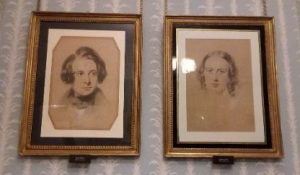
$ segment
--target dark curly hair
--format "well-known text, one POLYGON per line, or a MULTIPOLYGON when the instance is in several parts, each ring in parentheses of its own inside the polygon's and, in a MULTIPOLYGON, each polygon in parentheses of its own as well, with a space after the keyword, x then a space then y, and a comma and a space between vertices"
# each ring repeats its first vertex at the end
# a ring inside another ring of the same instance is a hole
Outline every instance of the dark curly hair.
POLYGON ((72 68, 72 65, 76 57, 83 57, 90 60, 94 61, 96 65, 97 71, 97 78, 99 83, 102 83, 106 76, 107 76, 107 72, 105 63, 103 60, 92 48, 84 46, 85 47, 81 47, 76 50, 75 54, 72 54, 69 56, 67 58, 64 62, 62 66, 61 77, 62 81, 68 84, 73 83, 74 81, 74 76, 72 68))

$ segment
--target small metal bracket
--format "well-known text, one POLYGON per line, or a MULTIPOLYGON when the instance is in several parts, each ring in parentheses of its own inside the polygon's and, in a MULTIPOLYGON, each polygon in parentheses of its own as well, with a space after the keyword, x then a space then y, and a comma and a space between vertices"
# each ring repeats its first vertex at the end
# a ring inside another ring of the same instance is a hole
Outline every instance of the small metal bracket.
POLYGON ((69 158, 69 163, 83 163, 90 164, 91 162, 92 156, 84 155, 71 155, 69 158))
POLYGON ((213 164, 217 164, 230 165, 234 164, 234 160, 235 160, 233 156, 213 156, 212 159, 213 164))

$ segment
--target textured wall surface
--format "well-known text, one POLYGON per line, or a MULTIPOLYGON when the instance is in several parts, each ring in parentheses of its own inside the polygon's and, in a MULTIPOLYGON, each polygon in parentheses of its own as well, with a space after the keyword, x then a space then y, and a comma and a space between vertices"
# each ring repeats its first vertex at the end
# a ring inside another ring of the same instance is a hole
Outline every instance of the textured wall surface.
MULTIPOLYGON (((217 175, 221 174, 262 175, 300 175, 300 94, 300 0, 269 0, 265 2, 261 0, 169 0, 166 9, 164 0, 143 0, 143 35, 144 39, 143 46, 142 82, 141 139, 141 154, 139 158, 114 158, 110 157, 94 159, 89 166, 69 164, 67 159, 54 157, 50 158, 20 158, 17 153, 20 119, 22 104, 22 94, 24 77, 29 19, 31 11, 37 9, 37 0, 0 0, 0 175, 29 175, 33 174, 62 175, 70 174, 117 175, 181 175, 212 174, 217 175), (282 131, 285 155, 281 161, 265 160, 240 160, 230 167, 216 166, 211 164, 210 160, 192 159, 167 160, 163 158, 162 151, 163 147, 162 140, 162 101, 163 89, 162 85, 163 35, 163 18, 165 14, 172 15, 226 15, 261 16, 265 14, 275 17, 276 35, 276 46, 282 131)), ((106 13, 140 13, 140 0, 41 0, 39 9, 43 11, 93 12, 106 13)))

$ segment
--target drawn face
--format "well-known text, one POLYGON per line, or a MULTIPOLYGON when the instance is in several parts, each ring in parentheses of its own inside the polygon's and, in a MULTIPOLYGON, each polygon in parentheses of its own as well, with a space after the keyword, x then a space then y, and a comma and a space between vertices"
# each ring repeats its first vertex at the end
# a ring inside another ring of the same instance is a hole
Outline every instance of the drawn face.
POLYGON ((227 84, 229 81, 228 73, 229 71, 229 66, 228 62, 221 57, 219 56, 213 56, 207 59, 204 68, 204 75, 205 79, 206 87, 209 92, 214 92, 218 94, 222 94, 227 88, 227 84))
POLYGON ((86 96, 91 94, 97 87, 97 81, 98 83, 97 74, 97 69, 96 64, 93 60, 87 59, 84 57, 79 57, 75 59, 72 65, 72 69, 74 74, 74 81, 72 85, 72 87, 74 91, 76 96, 86 96))

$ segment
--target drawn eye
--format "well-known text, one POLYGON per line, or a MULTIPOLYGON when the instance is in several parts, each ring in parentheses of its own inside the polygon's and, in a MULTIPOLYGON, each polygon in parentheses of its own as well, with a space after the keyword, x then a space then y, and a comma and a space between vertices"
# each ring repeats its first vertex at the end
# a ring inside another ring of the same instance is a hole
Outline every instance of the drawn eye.
POLYGON ((206 68, 205 71, 209 73, 212 73, 213 72, 213 68, 206 68))
POLYGON ((90 72, 89 75, 93 76, 97 76, 97 71, 94 70, 90 72))
POLYGON ((73 73, 76 75, 74 76, 80 77, 84 75, 84 72, 82 71, 77 71, 73 73))
POLYGON ((227 70, 225 69, 219 69, 219 71, 222 75, 223 74, 227 73, 227 70))

